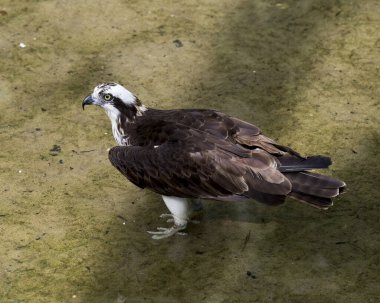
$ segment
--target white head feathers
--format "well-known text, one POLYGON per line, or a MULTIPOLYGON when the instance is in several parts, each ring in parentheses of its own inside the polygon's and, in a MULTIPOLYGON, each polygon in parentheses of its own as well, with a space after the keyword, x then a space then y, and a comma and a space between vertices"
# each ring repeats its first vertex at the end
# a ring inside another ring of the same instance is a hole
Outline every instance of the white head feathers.
POLYGON ((136 105, 137 97, 121 85, 117 83, 104 83, 95 87, 93 94, 92 93, 93 98, 98 98, 103 96, 107 94, 109 94, 114 97, 117 98, 127 105, 136 105))
POLYGON ((115 139, 119 145, 129 145, 127 130, 129 123, 133 123, 137 117, 142 116, 147 109, 140 101, 137 97, 121 85, 116 83, 105 83, 96 86, 90 98, 86 98, 83 104, 94 104, 102 107, 106 112, 112 123, 112 131, 115 139))

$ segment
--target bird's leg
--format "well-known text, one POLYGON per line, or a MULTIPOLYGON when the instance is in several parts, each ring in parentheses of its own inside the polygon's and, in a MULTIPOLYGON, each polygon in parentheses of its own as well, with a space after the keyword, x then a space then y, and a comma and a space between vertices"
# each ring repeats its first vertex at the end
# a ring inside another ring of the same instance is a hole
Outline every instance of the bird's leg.
MULTIPOLYGON (((188 216, 190 219, 193 212, 197 212, 203 210, 202 200, 199 198, 192 198, 194 199, 190 199, 191 208, 188 216)), ((173 214, 169 213, 171 214, 162 214, 161 213, 160 218, 169 218, 165 221, 169 223, 173 223, 174 221, 173 214)), ((198 224, 201 222, 197 220, 189 219, 188 221, 189 223, 198 224)))
MULTIPOLYGON (((160 218, 169 218, 165 221, 168 223, 173 223, 174 221, 173 215, 171 214, 162 214, 161 213, 160 218)), ((189 219, 188 222, 189 223, 198 224, 201 222, 198 220, 189 219)))
POLYGON ((191 205, 187 199, 183 198, 168 196, 162 196, 165 203, 171 214, 165 214, 160 217, 166 217, 170 216, 173 218, 174 224, 171 228, 164 228, 158 227, 156 231, 147 231, 151 234, 153 239, 160 239, 169 237, 175 234, 183 235, 186 233, 181 233, 180 231, 185 229, 189 220, 189 216, 191 213, 191 205))

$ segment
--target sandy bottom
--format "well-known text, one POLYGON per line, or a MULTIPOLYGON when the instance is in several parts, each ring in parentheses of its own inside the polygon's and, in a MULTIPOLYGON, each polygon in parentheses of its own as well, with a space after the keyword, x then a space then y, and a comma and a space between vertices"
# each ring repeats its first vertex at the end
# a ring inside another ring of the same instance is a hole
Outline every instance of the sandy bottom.
POLYGON ((0 12, 0 302, 80 302, 84 303, 163 302, 307 302, 337 303, 378 302, 380 296, 379 169, 380 24, 379 20, 380 2, 376 0, 357 1, 303 0, 274 1, 270 0, 236 1, 219 0, 154 2, 147 0, 19 1, 1 0, 0 12), (109 164, 106 150, 115 144, 110 131, 110 124, 104 112, 92 106, 82 112, 81 101, 97 84, 106 81, 116 81, 124 84, 148 106, 163 108, 214 108, 254 123, 262 128, 264 133, 306 155, 322 154, 331 156, 335 163, 327 173, 347 181, 348 189, 329 211, 319 211, 291 200, 281 207, 273 208, 250 202, 237 204, 205 201, 200 224, 188 226, 188 236, 177 236, 161 241, 152 240, 145 231, 167 224, 158 217, 166 211, 159 196, 131 185, 109 164))

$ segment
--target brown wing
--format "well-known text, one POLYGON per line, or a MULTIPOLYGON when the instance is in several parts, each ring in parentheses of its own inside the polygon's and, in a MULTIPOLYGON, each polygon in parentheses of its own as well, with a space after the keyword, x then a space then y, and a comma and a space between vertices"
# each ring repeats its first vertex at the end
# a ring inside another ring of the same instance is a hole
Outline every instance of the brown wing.
MULTIPOLYGON (((147 175, 142 173, 145 168, 137 163, 141 158, 136 159, 136 163, 131 163, 133 169, 127 171, 127 167, 123 168, 119 165, 129 156, 126 151, 115 151, 114 155, 110 155, 111 161, 133 182, 138 185, 150 187, 163 194, 175 194, 180 196, 212 198, 222 200, 237 200, 249 197, 270 204, 278 204, 283 202, 286 194, 304 202, 322 208, 326 208, 332 205, 332 198, 341 192, 345 186, 344 182, 316 174, 306 173, 307 170, 326 168, 331 164, 331 160, 324 156, 301 157, 298 153, 287 147, 280 145, 261 134, 260 129, 249 123, 213 110, 173 110, 165 111, 149 109, 141 118, 147 122, 139 124, 140 129, 136 129, 135 134, 138 139, 134 144, 139 145, 151 146, 164 143, 170 137, 175 143, 184 140, 188 143, 173 144, 159 151, 160 156, 153 153, 146 157, 155 165, 154 171, 161 170, 167 179, 155 176, 154 180, 147 175), (156 160, 160 157, 170 160, 170 165, 174 165, 173 170, 179 169, 173 173, 164 160, 160 163, 156 160), (288 192, 291 186, 289 180, 292 184, 292 192, 288 192), (186 184, 182 189, 178 184, 186 184), (201 147, 197 151, 194 146, 201 147), (160 187, 165 189, 160 192, 160 187)), ((144 153, 146 149, 130 150, 130 154, 144 153)))
POLYGON ((293 155, 300 156, 298 153, 287 147, 282 146, 278 144, 273 140, 263 135, 260 129, 254 125, 239 119, 227 115, 217 111, 206 109, 188 109, 185 110, 156 111, 156 114, 161 115, 160 119, 173 122, 184 125, 188 127, 202 131, 222 139, 227 139, 233 142, 248 148, 260 148, 271 154, 279 156, 288 153, 293 155))
POLYGON ((273 157, 264 151, 258 150, 251 151, 225 140, 221 140, 215 136, 184 127, 177 127, 171 134, 171 139, 158 146, 147 146, 115 147, 110 150, 109 157, 112 164, 135 185, 144 188, 148 188, 160 194, 172 196, 209 198, 223 200, 237 200, 243 198, 253 198, 259 201, 271 204, 282 203, 291 189, 291 184, 276 168, 277 162, 273 157))
POLYGON ((227 117, 234 122, 234 126, 235 132, 231 136, 235 142, 247 147, 258 147, 266 151, 271 154, 278 155, 283 155, 287 152, 291 152, 293 154, 298 154, 290 149, 291 148, 284 147, 278 144, 273 140, 267 137, 262 134, 260 129, 254 125, 239 119, 231 117, 227 117))

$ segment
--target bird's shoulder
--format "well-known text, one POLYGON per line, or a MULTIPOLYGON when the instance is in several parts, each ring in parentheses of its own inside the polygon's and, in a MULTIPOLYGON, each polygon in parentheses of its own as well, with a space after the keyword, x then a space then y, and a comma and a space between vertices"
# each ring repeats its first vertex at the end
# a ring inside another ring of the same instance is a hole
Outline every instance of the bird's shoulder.
POLYGON ((181 142, 182 145, 185 140, 211 140, 214 142, 222 144, 227 141, 241 147, 250 149, 259 148, 264 150, 273 155, 282 155, 287 152, 298 155, 297 153, 286 147, 279 145, 273 140, 268 137, 264 136, 259 128, 253 124, 212 109, 184 109, 164 110, 148 109, 141 117, 137 118, 133 125, 128 132, 130 135, 129 139, 131 144, 143 146, 159 145, 169 141, 174 142, 181 142))
POLYGON ((175 132, 182 134, 183 131, 195 130, 207 133, 222 139, 229 139, 233 140, 241 133, 245 135, 257 136, 262 132, 259 128, 252 124, 233 117, 216 110, 208 109, 179 109, 165 110, 149 109, 142 116, 137 119, 135 127, 136 131, 136 135, 157 134, 162 133, 160 134, 174 135, 175 132))
POLYGON ((176 142, 188 140, 192 135, 192 129, 190 125, 182 124, 180 119, 168 119, 164 114, 157 111, 149 110, 142 116, 136 119, 134 123, 130 125, 128 131, 129 139, 132 145, 143 146, 160 145, 169 142, 176 142))

